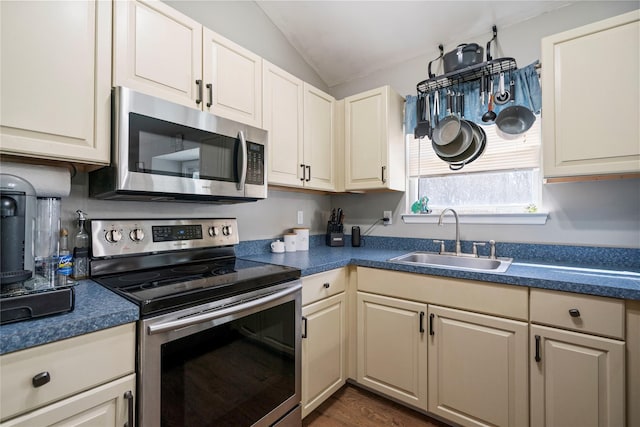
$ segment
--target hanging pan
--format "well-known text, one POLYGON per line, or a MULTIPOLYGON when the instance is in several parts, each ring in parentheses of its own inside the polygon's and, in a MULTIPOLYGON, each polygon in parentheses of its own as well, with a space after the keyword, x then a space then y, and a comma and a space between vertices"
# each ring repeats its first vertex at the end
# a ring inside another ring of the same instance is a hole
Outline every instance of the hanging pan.
POLYGON ((515 104, 515 87, 512 86, 513 91, 512 96, 512 104, 500 111, 495 120, 496 125, 500 131, 510 135, 519 135, 529 130, 535 121, 535 116, 529 108, 515 104))

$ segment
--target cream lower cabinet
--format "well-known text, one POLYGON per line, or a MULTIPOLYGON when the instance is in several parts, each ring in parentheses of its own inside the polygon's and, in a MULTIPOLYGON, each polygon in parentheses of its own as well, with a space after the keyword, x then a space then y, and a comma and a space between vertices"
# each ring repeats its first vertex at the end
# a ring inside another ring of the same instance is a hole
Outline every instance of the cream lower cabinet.
POLYGON ((427 340, 426 323, 427 304, 361 292, 357 292, 357 381, 363 385, 418 408, 426 410, 427 406, 427 340))
POLYGON ((111 27, 112 3, 108 1, 1 1, 0 5, 1 33, 0 61, 1 65, 0 102, 0 151, 4 154, 100 165, 107 165, 110 160, 111 27))
MULTIPOLYGON (((531 427, 574 427, 605 426, 616 427, 625 425, 625 304, 623 300, 536 289, 532 289, 530 294, 531 316, 530 343, 531 409, 531 427)), ((631 356, 638 353, 638 349, 631 349, 631 356)))
POLYGON ((543 133, 544 177, 559 177, 602 174, 616 174, 640 172, 640 81, 640 11, 636 11, 544 38, 541 43, 543 133), (613 51, 621 53, 615 57, 615 71, 611 74, 602 70, 602 58, 610 58, 613 51), (603 103, 611 107, 603 109, 603 103))
POLYGON ((392 90, 389 85, 344 98, 345 124, 344 138, 345 142, 345 190, 369 190, 376 189, 404 191, 405 187, 405 155, 404 136, 402 131, 404 100, 401 96, 392 90))
POLYGON ((321 273, 303 278, 303 289, 302 328, 303 332, 302 347, 302 416, 305 417, 346 383, 346 347, 347 343, 345 277, 346 270, 342 268, 321 273))
POLYGON ((134 417, 136 388, 135 363, 135 324, 131 323, 68 339, 7 354, 0 356, 0 366, 2 374, 0 385, 1 426, 85 425, 90 426, 123 426, 130 417, 134 417))
POLYGON ((528 348, 528 323, 431 305, 429 309, 429 339, 428 358, 429 364, 428 411, 463 426, 527 426, 529 421, 527 360, 528 348))

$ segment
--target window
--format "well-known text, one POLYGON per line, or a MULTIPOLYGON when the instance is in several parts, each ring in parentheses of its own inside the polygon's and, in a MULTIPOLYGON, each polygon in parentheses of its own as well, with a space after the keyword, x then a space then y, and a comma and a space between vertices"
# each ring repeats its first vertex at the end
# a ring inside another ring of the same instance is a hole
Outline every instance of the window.
POLYGON ((541 207, 542 176, 540 171, 541 157, 541 121, 538 115, 533 125, 525 134, 517 136, 501 134, 495 125, 482 126, 488 136, 485 149, 481 156, 471 163, 456 171, 452 171, 447 163, 438 158, 432 150, 430 138, 414 139, 412 135, 407 135, 409 158, 409 190, 407 200, 409 213, 418 213, 419 202, 424 196, 428 197, 428 207, 436 213, 447 207, 452 207, 462 214, 487 214, 492 215, 521 214, 534 212, 541 207))

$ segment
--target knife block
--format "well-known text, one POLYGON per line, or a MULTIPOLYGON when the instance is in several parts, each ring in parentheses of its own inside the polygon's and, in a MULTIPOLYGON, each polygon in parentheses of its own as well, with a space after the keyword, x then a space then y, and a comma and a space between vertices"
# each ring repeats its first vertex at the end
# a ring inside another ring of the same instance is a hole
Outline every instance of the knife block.
POLYGON ((336 247, 340 247, 344 246, 344 233, 332 232, 327 232, 326 237, 326 244, 327 246, 336 247))

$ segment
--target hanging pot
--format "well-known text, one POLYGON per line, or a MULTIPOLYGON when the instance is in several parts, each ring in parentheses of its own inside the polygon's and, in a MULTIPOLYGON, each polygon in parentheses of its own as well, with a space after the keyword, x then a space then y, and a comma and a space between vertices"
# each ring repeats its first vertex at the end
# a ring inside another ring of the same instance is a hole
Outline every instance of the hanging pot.
POLYGON ((460 44, 453 50, 444 55, 443 59, 444 63, 444 72, 447 73, 458 70, 483 62, 484 49, 477 44, 473 43, 474 44, 460 44))
POLYGON ((512 86, 514 95, 512 98, 512 104, 500 111, 495 121, 496 125, 500 131, 506 134, 513 135, 519 135, 529 130, 535 121, 535 116, 529 108, 515 104, 515 87, 512 86))

